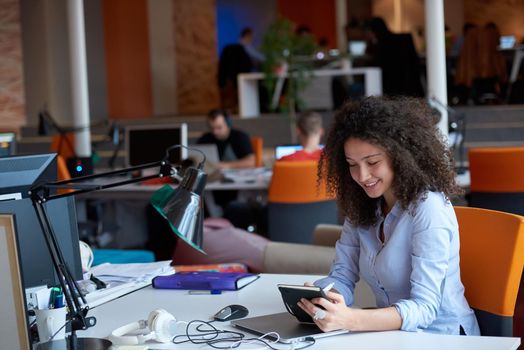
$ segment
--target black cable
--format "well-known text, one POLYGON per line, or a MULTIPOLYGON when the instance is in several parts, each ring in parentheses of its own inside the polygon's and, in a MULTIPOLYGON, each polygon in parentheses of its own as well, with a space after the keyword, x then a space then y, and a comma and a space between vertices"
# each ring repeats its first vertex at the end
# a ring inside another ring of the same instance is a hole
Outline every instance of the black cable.
POLYGON ((59 332, 65 327, 66 327, 67 323, 67 322, 65 323, 50 337, 48 341, 52 341, 59 332))
MULTIPOLYGON (((266 340, 259 338, 245 338, 244 334, 239 332, 226 330, 221 330, 212 325, 214 321, 192 320, 186 326, 186 330, 185 334, 173 337, 172 342, 175 344, 180 344, 190 342, 197 345, 204 344, 216 349, 226 349, 237 348, 246 342, 258 342, 273 350, 281 350, 274 347, 266 340), (190 327, 194 325, 196 333, 190 333, 190 327), (185 338, 182 340, 178 340, 181 338, 185 338), (219 337, 222 335, 226 337, 219 337), (203 328, 207 326, 207 329, 203 328), (224 343, 224 345, 219 344, 224 343)), ((303 340, 309 343, 297 348, 293 347, 294 350, 299 350, 307 348, 314 345, 316 341, 313 337, 307 337, 303 340)))

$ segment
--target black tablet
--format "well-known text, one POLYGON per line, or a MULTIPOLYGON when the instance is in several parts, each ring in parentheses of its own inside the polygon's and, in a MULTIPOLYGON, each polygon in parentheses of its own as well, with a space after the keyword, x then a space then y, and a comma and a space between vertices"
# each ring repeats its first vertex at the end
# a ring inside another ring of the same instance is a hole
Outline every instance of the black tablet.
POLYGON ((278 288, 282 296, 285 305, 288 312, 296 317, 299 322, 304 323, 314 323, 311 317, 303 310, 296 304, 303 298, 310 300, 318 297, 327 298, 324 292, 320 287, 312 286, 295 285, 277 284, 278 288))

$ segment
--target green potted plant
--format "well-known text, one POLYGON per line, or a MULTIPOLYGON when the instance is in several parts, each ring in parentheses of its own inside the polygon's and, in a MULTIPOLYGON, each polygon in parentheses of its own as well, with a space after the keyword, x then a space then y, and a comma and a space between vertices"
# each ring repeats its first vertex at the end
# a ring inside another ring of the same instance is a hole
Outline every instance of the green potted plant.
POLYGON ((300 94, 307 86, 310 80, 313 67, 313 57, 317 47, 311 35, 298 35, 295 31, 295 24, 288 20, 283 18, 279 18, 270 25, 263 38, 261 49, 265 56, 262 68, 265 75, 264 83, 272 99, 270 109, 274 111, 289 112, 292 119, 295 116, 296 108, 303 109, 305 105, 304 101, 300 98, 300 94), (287 75, 287 83, 285 84, 283 75, 287 75))

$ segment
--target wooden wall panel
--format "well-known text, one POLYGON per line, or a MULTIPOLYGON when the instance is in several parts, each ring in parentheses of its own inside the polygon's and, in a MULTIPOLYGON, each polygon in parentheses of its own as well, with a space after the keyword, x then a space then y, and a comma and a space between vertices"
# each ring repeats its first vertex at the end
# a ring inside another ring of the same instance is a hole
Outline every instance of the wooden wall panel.
POLYGON ((152 116, 153 112, 150 59, 147 7, 147 0, 104 0, 103 7, 107 79, 108 103, 108 113, 110 118, 120 119, 145 118, 152 116))
POLYGON ((173 0, 174 21, 173 19, 176 63, 176 83, 178 107, 178 114, 206 114, 210 109, 219 107, 219 101, 217 77, 218 65, 216 29, 216 0, 173 0))
POLYGON ((0 130, 17 130, 26 123, 23 85, 24 81, 23 74, 20 13, 20 7, 19 0, 0 0, 0 130))

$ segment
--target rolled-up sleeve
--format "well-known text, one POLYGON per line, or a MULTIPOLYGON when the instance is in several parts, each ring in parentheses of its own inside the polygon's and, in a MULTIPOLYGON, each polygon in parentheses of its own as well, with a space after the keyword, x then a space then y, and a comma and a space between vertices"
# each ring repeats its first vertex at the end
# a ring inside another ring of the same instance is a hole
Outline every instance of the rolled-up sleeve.
POLYGON ((436 319, 438 311, 440 307, 448 265, 452 233, 445 225, 442 227, 435 227, 421 230, 413 233, 412 244, 412 271, 410 277, 411 290, 409 299, 402 299, 393 304, 399 312, 402 319, 402 324, 401 329, 407 331, 413 331, 426 328, 436 319))
POLYGON ((353 305, 354 299, 353 294, 355 286, 359 279, 359 261, 360 245, 358 232, 356 228, 346 219, 344 223, 342 233, 340 238, 336 244, 336 255, 328 277, 316 281, 314 284, 324 289, 329 283, 334 283, 334 287, 344 298, 347 306, 353 305))

